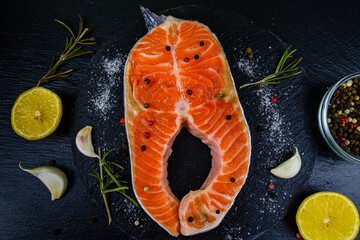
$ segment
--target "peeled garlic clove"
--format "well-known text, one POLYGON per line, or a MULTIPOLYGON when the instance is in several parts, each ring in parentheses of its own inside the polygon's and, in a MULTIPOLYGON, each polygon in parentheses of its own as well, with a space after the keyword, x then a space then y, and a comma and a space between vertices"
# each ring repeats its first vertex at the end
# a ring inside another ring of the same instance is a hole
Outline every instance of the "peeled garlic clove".
POLYGON ((51 200, 55 200, 60 198, 64 193, 66 190, 68 183, 67 177, 66 176, 64 172, 58 168, 50 166, 44 166, 31 169, 26 169, 22 168, 21 163, 20 161, 19 165, 22 170, 30 173, 35 176, 43 182, 49 190, 51 194, 51 200))
POLYGON ((86 156, 90 157, 94 157, 97 158, 98 156, 99 155, 95 154, 94 149, 92 144, 91 135, 92 128, 91 126, 87 126, 85 127, 79 131, 76 137, 76 145, 79 151, 86 156))
POLYGON ((302 161, 297 148, 295 146, 296 152, 290 159, 289 159, 282 163, 278 166, 275 168, 271 169, 271 173, 276 176, 280 178, 288 179, 293 177, 297 175, 301 168, 302 161))

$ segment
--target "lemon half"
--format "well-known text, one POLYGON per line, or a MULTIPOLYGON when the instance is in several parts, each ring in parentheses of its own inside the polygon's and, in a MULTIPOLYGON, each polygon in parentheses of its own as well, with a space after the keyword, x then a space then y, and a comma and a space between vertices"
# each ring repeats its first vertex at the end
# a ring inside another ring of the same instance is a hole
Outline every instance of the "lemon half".
POLYGON ((62 103, 60 97, 52 91, 42 87, 34 87, 20 94, 13 105, 11 113, 11 123, 12 127, 17 134, 22 137, 29 140, 35 140, 43 138, 49 135, 57 129, 62 117, 62 103))
POLYGON ((353 202, 348 198, 341 194, 333 192, 318 192, 308 197, 303 201, 298 210, 296 216, 296 220, 300 233, 304 239, 319 240, 326 240, 339 239, 346 240, 355 239, 359 230, 359 214, 357 209, 353 202))

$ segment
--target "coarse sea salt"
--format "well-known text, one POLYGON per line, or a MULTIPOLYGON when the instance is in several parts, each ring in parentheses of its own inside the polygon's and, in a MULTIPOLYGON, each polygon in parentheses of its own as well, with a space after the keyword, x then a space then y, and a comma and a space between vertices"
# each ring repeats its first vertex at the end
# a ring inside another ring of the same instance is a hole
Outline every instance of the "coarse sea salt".
MULTIPOLYGON (((264 120, 265 120, 262 124, 266 130, 262 133, 269 143, 271 148, 279 158, 287 150, 286 146, 293 145, 293 140, 288 136, 291 136, 290 123, 285 121, 285 116, 281 112, 280 105, 272 103, 271 100, 275 95, 275 91, 273 89, 274 86, 260 85, 260 90, 256 91, 256 95, 258 96, 259 102, 258 106, 264 120)), ((252 81, 257 81, 270 74, 263 70, 258 66, 260 57, 257 58, 250 59, 246 58, 240 58, 237 62, 238 67, 241 72, 252 79, 252 81)), ((283 94, 286 96, 289 94, 285 91, 283 94)), ((276 158, 271 160, 277 160, 276 158)))
POLYGON ((282 154, 287 151, 289 146, 293 145, 293 139, 290 137, 292 134, 290 130, 290 122, 285 122, 285 116, 281 112, 280 105, 271 101, 271 100, 275 95, 273 88, 273 86, 261 85, 260 89, 256 91, 256 95, 258 96, 259 100, 259 108, 265 120, 263 124, 265 129, 262 133, 270 146, 270 150, 272 148, 276 156, 282 157, 282 154))
POLYGON ((237 237, 238 233, 240 233, 242 228, 240 227, 228 227, 224 226, 223 229, 224 227, 224 232, 228 233, 225 235, 225 239, 230 240, 241 240, 244 238, 242 238, 238 236, 237 237))
POLYGON ((247 76, 251 78, 258 78, 260 77, 260 73, 259 71, 260 69, 258 65, 259 58, 255 58, 251 59, 247 58, 242 58, 237 61, 237 65, 240 71, 247 76))
MULTIPOLYGON (((294 141, 290 127, 290 122, 286 120, 285 110, 282 105, 271 101, 277 94, 275 86, 271 85, 261 85, 259 90, 252 89, 252 94, 256 94, 256 102, 253 103, 258 109, 260 120, 258 124, 263 126, 265 130, 260 133, 266 142, 263 143, 267 145, 266 149, 271 149, 271 153, 264 151, 260 151, 256 154, 267 160, 259 163, 257 167, 258 169, 262 169, 271 167, 281 159, 283 158, 294 145, 294 141)), ((237 62, 237 66, 242 73, 253 81, 257 81, 270 74, 266 68, 260 67, 260 62, 258 58, 249 59, 243 56, 237 62)), ((266 195, 258 197, 260 219, 262 219, 261 215, 273 214, 277 212, 284 212, 285 208, 278 203, 278 199, 273 199, 266 192, 266 195)), ((286 97, 289 95, 288 89, 291 91, 292 85, 283 92, 280 94, 286 97)), ((286 192, 282 197, 285 199, 291 197, 286 192)), ((260 184, 265 184, 265 182, 260 178, 260 184)), ((256 229, 261 229, 259 225, 256 229)), ((273 47, 269 46, 269 50, 273 47)), ((237 234, 229 234, 233 236, 237 234)), ((250 104, 247 101, 246 104, 250 104)), ((249 233, 251 232, 248 228, 249 233)))
POLYGON ((89 100, 92 104, 89 105, 88 110, 92 113, 98 115, 104 120, 108 120, 109 118, 108 113, 114 110, 114 108, 117 104, 116 94, 113 90, 114 87, 118 87, 121 82, 121 78, 120 73, 124 65, 127 57, 119 53, 116 57, 111 59, 107 57, 103 57, 99 66, 98 65, 99 70, 98 71, 102 73, 100 77, 94 81, 96 85, 96 90, 90 98, 89 100))

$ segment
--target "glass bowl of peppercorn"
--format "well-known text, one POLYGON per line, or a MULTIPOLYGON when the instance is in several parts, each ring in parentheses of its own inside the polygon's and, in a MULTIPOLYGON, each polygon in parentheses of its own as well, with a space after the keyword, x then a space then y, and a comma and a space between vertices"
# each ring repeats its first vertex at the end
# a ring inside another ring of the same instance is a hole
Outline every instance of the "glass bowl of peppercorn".
POLYGON ((346 160, 352 162, 360 163, 360 101, 359 97, 360 93, 360 72, 349 75, 343 78, 335 84, 326 92, 321 101, 318 113, 318 121, 321 134, 327 144, 337 155, 346 160))

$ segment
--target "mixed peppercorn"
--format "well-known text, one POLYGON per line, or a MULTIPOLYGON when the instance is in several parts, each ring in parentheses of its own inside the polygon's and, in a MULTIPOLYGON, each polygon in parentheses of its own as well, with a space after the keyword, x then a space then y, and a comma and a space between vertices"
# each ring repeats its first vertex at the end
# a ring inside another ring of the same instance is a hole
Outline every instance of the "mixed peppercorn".
POLYGON ((358 156, 360 155, 360 126, 358 126, 358 120, 360 120, 360 101, 359 97, 360 93, 360 83, 359 79, 352 79, 341 85, 334 93, 330 101, 328 109, 327 118, 328 125, 331 133, 333 137, 338 144, 342 149, 348 153, 358 156))

